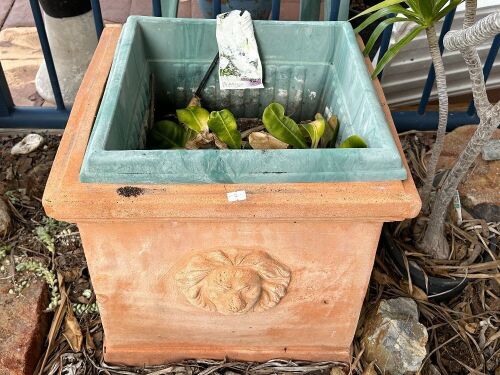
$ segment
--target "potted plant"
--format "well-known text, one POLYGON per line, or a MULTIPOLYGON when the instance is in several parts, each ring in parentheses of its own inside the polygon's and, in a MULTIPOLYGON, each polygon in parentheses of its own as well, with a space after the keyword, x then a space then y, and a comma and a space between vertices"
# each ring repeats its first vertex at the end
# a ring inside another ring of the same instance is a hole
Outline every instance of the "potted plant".
MULTIPOLYGON (((379 73, 391 58, 421 32, 425 30, 436 74, 440 113, 436 141, 428 164, 426 180, 420 192, 423 202, 422 220, 413 221, 404 233, 407 239, 412 238, 412 246, 437 260, 445 260, 450 258, 450 247, 445 232, 445 222, 448 218, 450 204, 460 183, 486 143, 491 137, 499 122, 498 111, 499 105, 490 104, 486 93, 480 60, 475 49, 476 45, 499 32, 497 12, 474 25, 477 4, 475 0, 467 0, 464 24, 464 30, 460 32, 450 32, 445 38, 445 47, 450 50, 460 50, 469 69, 475 103, 481 121, 475 133, 442 183, 440 188, 435 194, 431 194, 435 178, 436 168, 443 144, 448 114, 448 100, 446 90, 446 77, 434 28, 434 23, 463 1, 397 1, 386 0, 365 11, 373 15, 357 28, 361 30, 375 20, 392 13, 396 16, 383 21, 372 34, 365 50, 367 54, 385 27, 396 22, 413 21, 416 27, 391 48, 380 59, 374 74, 379 73), (405 3, 409 8, 403 8, 400 3, 405 3)), ((435 279, 434 284, 440 284, 436 297, 451 296, 465 287, 465 279, 459 278, 454 280, 446 279, 440 281, 435 279)), ((428 291, 428 279, 426 275, 422 276, 423 263, 419 263, 420 268, 406 261, 415 282, 421 288, 428 291)), ((453 260, 451 265, 458 269, 462 268, 462 274, 467 274, 468 260, 458 264, 453 260)), ((394 254, 395 245, 394 240, 387 238, 389 250, 394 254)), ((403 258, 399 254, 395 254, 397 263, 401 264, 403 258)), ((486 243, 483 249, 480 245, 479 250, 491 253, 486 243)), ((386 232, 386 237, 390 236, 391 232, 386 232)))
POLYGON ((273 358, 349 361, 349 350, 368 283, 383 222, 413 217, 420 210, 420 201, 405 160, 379 84, 373 83, 351 27, 347 22, 253 22, 265 76, 263 89, 222 91, 213 75, 200 95, 202 107, 195 101, 186 107, 216 52, 215 20, 130 17, 123 30, 110 71, 119 29, 105 31, 74 106, 43 196, 44 207, 50 216, 78 224, 106 336, 106 361, 142 365, 198 357, 262 360, 273 358), (261 119, 268 132, 260 136, 269 140, 271 135, 292 146, 263 149, 244 149, 238 119, 250 117, 261 119), (199 137, 221 140, 228 148, 186 149, 186 143, 199 137), (330 143, 318 135, 323 127, 338 133, 337 141, 330 143), (147 148, 149 135, 169 145, 165 149, 147 148), (188 41, 198 48, 178 47, 178 40, 188 41), (360 140, 351 136, 361 136, 367 147, 353 148, 360 140), (153 117, 160 121, 148 132, 153 117), (337 114, 340 126, 336 126, 331 114, 337 114))
MULTIPOLYGON (((251 13, 252 19, 260 20, 264 20, 268 19, 272 8, 272 0, 221 0, 221 12, 228 12, 234 10, 246 10, 251 13)), ((198 3, 204 17, 207 18, 214 18, 213 11, 213 0, 198 0, 198 3)))

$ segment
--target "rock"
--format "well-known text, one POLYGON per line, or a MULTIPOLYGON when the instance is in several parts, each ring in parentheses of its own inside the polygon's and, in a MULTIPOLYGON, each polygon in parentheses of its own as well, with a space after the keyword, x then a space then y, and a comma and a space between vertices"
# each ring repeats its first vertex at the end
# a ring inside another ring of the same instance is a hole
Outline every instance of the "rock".
POLYGON ((10 229, 11 225, 10 209, 9 208, 6 202, 1 198, 0 199, 0 238, 2 238, 6 236, 10 229))
POLYGON ((479 219, 483 219, 487 222, 496 222, 500 221, 500 205, 486 203, 482 203, 473 207, 472 212, 473 216, 479 219))
POLYGON ((361 341, 365 348, 364 359, 368 362, 374 362, 383 373, 399 375, 417 371, 426 355, 426 345, 428 337, 426 328, 418 322, 418 313, 417 306, 414 300, 407 298, 397 298, 389 300, 382 300, 372 312, 366 317, 361 341))
POLYGON ((46 182, 52 165, 52 161, 48 161, 37 165, 28 172, 26 178, 26 194, 31 197, 42 197, 46 182))
POLYGON ((19 155, 28 154, 35 150, 43 143, 44 139, 41 135, 32 133, 26 136, 18 143, 13 146, 11 150, 11 155, 19 155))
MULTIPOLYGON (((500 161, 486 161, 478 157, 459 187, 459 192, 462 198, 462 205, 470 210, 475 206, 481 203, 490 203, 500 205, 500 190, 498 187, 498 177, 500 174, 500 161)), ((476 129, 476 125, 470 125, 457 128, 446 135, 445 142, 441 156, 438 162, 438 169, 450 169, 455 163, 458 157, 470 139, 476 129)), ((496 129, 494 133, 492 139, 500 140, 500 129, 496 129)))
POLYGON ((483 149, 482 154, 482 158, 487 161, 500 160, 500 140, 489 140, 483 149))
POLYGON ((43 311, 48 304, 48 293, 45 284, 39 281, 24 289, 21 297, 7 293, 11 286, 7 281, 0 281, 0 374, 19 375, 32 374, 41 355, 43 346, 49 326, 49 315, 43 311))

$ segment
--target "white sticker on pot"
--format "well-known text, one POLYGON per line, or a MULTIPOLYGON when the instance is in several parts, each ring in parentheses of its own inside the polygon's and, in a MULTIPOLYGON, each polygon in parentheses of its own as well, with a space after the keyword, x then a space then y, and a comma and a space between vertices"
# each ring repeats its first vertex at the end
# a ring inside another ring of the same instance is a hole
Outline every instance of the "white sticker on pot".
POLYGON ((246 191, 237 191, 233 192, 228 192, 227 194, 227 198, 229 202, 242 201, 246 200, 246 191))
POLYGON ((230 12, 219 14, 217 18, 216 36, 219 50, 219 81, 221 90, 234 89, 254 89, 263 88, 262 71, 262 66, 254 34, 254 31, 251 17, 249 11, 234 10, 230 12))

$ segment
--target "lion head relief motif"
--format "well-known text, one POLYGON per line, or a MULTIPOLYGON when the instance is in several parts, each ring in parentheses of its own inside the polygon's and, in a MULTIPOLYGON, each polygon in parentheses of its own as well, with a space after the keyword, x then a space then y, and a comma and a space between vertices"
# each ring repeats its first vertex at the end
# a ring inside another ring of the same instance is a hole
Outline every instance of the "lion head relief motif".
POLYGON ((292 273, 282 264, 271 257, 264 251, 244 251, 231 249, 207 252, 194 255, 180 271, 176 274, 175 278, 178 286, 191 304, 209 311, 215 311, 225 315, 242 314, 252 311, 262 311, 277 305, 286 292, 292 273))

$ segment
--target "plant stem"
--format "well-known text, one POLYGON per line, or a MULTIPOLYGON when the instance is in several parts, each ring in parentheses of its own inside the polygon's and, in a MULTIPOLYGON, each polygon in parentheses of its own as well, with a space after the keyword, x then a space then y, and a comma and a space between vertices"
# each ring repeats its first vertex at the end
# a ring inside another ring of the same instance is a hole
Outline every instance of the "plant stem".
POLYGON ((444 223, 449 205, 459 184, 463 179, 483 148, 486 142, 490 139, 500 122, 500 101, 493 107, 489 101, 487 95, 482 67, 475 45, 490 36, 500 31, 500 25, 498 13, 486 17, 477 23, 473 24, 476 12, 476 0, 468 0, 466 4, 466 18, 463 31, 449 33, 445 38, 445 45, 448 50, 460 50, 469 71, 474 99, 480 121, 475 132, 460 155, 444 182, 443 187, 437 194, 429 221, 420 247, 438 259, 446 259, 449 255, 449 248, 444 235, 444 223))
POLYGON ((438 193, 434 202, 431 215, 420 248, 424 250, 435 258, 440 259, 447 259, 449 255, 449 248, 444 237, 444 221, 448 211, 448 207, 459 185, 483 148, 487 140, 489 140, 496 129, 500 122, 500 101, 489 111, 489 115, 485 121, 482 120, 477 129, 461 154, 445 180, 442 188, 438 193))
POLYGON ((439 118, 436 139, 427 168, 427 174, 421 194, 423 202, 423 211, 428 213, 429 207, 429 202, 435 176, 437 163, 443 147, 448 115, 448 100, 446 78, 443 61, 440 51, 435 29, 433 25, 426 29, 428 45, 434 67, 436 79, 436 84, 438 93, 439 107, 439 118))

